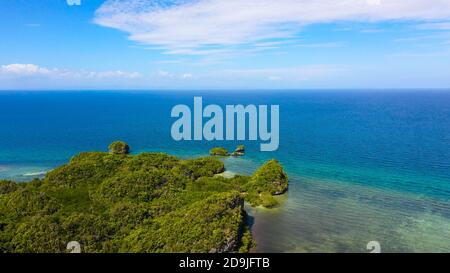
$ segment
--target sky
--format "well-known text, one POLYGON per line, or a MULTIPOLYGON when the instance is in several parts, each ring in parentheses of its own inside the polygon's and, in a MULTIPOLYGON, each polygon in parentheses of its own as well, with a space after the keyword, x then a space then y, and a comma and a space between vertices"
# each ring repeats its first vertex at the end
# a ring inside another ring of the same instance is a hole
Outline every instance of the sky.
POLYGON ((171 89, 332 89, 450 88, 450 0, 210 0, 2 0, 0 4, 0 90, 171 89))

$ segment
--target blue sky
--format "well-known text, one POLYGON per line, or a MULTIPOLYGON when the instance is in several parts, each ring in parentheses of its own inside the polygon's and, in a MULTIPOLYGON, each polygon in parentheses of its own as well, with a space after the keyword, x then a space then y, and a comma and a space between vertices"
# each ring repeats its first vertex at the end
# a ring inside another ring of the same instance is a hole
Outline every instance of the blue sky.
POLYGON ((68 5, 67 0, 5 0, 0 3, 0 89, 242 89, 379 88, 450 88, 450 0, 431 1, 423 0, 246 0, 107 0, 81 0, 81 5, 68 5))

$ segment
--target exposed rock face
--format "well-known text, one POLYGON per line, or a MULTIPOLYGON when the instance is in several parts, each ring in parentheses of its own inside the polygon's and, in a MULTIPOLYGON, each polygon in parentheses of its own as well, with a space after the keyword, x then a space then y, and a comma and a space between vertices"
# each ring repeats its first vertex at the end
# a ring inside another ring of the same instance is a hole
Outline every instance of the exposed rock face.
POLYGON ((245 146, 244 145, 240 145, 235 149, 235 153, 236 152, 244 153, 245 151, 245 146))
POLYGON ((243 156, 245 153, 245 146, 243 145, 239 145, 231 155, 234 156, 243 156))

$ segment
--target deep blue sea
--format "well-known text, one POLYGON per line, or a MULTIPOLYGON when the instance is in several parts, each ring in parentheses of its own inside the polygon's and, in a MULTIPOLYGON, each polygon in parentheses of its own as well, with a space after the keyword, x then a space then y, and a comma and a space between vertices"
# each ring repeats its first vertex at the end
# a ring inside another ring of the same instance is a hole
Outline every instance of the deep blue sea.
POLYGON ((24 181, 41 176, 47 171, 66 162, 74 155, 83 151, 105 151, 110 142, 120 139, 129 143, 134 153, 149 151, 162 151, 184 157, 206 155, 211 147, 221 145, 233 150, 238 142, 206 142, 202 141, 178 142, 171 139, 170 128, 175 120, 170 117, 171 108, 178 104, 193 105, 193 96, 203 96, 203 104, 257 104, 280 105, 280 146, 278 151, 270 153, 259 152, 259 142, 243 142, 247 147, 246 157, 226 159, 227 170, 250 175, 266 159, 276 158, 283 164, 290 178, 289 194, 281 199, 281 205, 274 209, 248 208, 251 218, 253 234, 257 241, 257 252, 368 252, 366 246, 369 241, 379 241, 382 252, 450 252, 450 91, 412 91, 310 91, 177 92, 108 92, 104 91, 80 92, 0 92, 0 178, 24 181))

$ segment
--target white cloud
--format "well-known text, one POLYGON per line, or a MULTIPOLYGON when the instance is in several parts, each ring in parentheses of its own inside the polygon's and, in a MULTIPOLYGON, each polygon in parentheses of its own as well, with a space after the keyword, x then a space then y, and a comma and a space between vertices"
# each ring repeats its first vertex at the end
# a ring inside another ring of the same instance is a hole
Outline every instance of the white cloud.
POLYGON ((186 74, 182 74, 181 77, 183 79, 189 79, 193 77, 193 75, 189 73, 184 73, 186 74))
POLYGON ((450 18, 450 0, 313 0, 190 0, 119 0, 107 0, 96 12, 95 22, 100 25, 121 30, 128 33, 131 40, 145 44, 162 47, 170 54, 198 54, 200 49, 211 46, 235 46, 240 44, 255 43, 272 39, 285 39, 294 36, 305 25, 346 21, 367 22, 375 22, 391 20, 414 20, 420 22, 450 18))
POLYGON ((0 68, 0 73, 3 74, 20 75, 24 76, 37 75, 48 75, 54 72, 46 68, 43 68, 33 64, 10 64, 8 65, 2 65, 0 68))
POLYGON ((57 79, 112 79, 110 78, 133 79, 138 78, 142 76, 139 72, 126 72, 118 70, 116 71, 99 71, 73 70, 67 70, 55 68, 50 69, 50 68, 43 67, 33 64, 9 64, 7 65, 2 65, 0 68, 0 75, 12 77, 45 77, 57 79))
POLYGON ((133 79, 142 77, 142 75, 140 73, 136 72, 126 72, 118 70, 116 71, 112 71, 96 72, 92 72, 94 77, 99 78, 122 78, 133 79))
POLYGON ((173 77, 173 74, 167 71, 162 70, 158 70, 160 71, 157 71, 157 76, 163 78, 169 78, 173 77))
MULTIPOLYGON (((156 73, 156 78, 163 79, 169 79, 173 80, 176 79, 180 79, 184 80, 193 78, 193 74, 189 73, 173 73, 168 71, 162 70, 158 70, 156 73)), ((155 76, 155 74, 154 74, 150 76, 155 76)))

